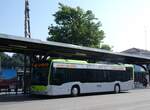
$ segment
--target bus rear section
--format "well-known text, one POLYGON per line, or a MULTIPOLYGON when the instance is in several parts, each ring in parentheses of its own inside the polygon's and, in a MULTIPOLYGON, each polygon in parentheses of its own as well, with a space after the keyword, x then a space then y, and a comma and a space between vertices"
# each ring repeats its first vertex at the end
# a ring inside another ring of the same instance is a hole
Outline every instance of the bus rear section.
POLYGON ((36 83, 34 83, 31 87, 32 93, 34 94, 53 95, 53 96, 58 95, 69 95, 76 96, 80 94, 88 93, 107 92, 115 91, 117 93, 121 91, 123 91, 128 90, 133 88, 133 67, 128 65, 120 65, 100 64, 94 64, 84 63, 86 64, 80 63, 69 62, 65 61, 67 62, 55 62, 51 63, 51 66, 48 66, 46 72, 44 72, 45 76, 45 83, 42 83, 40 73, 44 73, 40 70, 37 70, 41 72, 35 72, 34 71, 35 78, 32 79, 34 79, 36 83))

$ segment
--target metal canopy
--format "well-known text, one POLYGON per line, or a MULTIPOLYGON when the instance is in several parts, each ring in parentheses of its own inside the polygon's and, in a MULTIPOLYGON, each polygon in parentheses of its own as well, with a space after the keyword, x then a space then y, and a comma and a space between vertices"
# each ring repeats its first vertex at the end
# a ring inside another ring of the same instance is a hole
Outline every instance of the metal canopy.
POLYGON ((118 63, 121 62, 119 63, 137 64, 150 64, 150 57, 148 57, 137 55, 128 54, 120 53, 116 53, 100 49, 91 48, 85 47, 69 44, 54 42, 51 41, 47 42, 35 39, 19 37, 11 35, 1 34, 0 35, 0 51, 3 52, 13 52, 26 54, 33 55, 45 55, 53 57, 58 57, 72 59, 79 59, 84 60, 86 59, 98 61, 106 61, 118 63))

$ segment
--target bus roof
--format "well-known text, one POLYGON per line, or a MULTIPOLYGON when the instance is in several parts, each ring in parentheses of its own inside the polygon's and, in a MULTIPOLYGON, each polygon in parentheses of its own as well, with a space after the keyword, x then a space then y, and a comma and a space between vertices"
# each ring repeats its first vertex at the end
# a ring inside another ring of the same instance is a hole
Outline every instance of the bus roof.
POLYGON ((132 67, 133 69, 134 66, 130 64, 110 64, 96 63, 88 63, 87 61, 79 60, 63 59, 51 59, 51 58, 47 61, 51 61, 55 63, 66 63, 79 64, 89 64, 93 65, 91 64, 100 65, 104 65, 107 66, 105 65, 116 67, 132 67))
POLYGON ((49 61, 55 62, 68 63, 83 64, 88 64, 87 61, 77 60, 64 59, 49 59, 49 61))
POLYGON ((134 68, 134 65, 130 64, 125 64, 124 63, 125 67, 130 67, 134 68))

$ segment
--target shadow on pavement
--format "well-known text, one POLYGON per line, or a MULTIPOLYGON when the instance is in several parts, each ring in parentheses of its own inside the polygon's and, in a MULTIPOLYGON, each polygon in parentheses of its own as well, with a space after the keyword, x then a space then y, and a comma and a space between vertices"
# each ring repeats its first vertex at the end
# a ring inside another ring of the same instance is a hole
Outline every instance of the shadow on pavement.
MULTIPOLYGON (((29 95, 17 94, 19 95, 12 94, 8 94, 10 95, 2 94, 4 95, 0 95, 0 103, 3 102, 20 102, 29 101, 44 100, 55 99, 70 98, 74 98, 76 97, 66 96, 45 96, 41 95, 43 96, 39 95, 33 95, 35 96, 31 95, 33 96, 29 95)), ((115 94, 111 92, 107 93, 106 92, 104 93, 97 93, 87 94, 83 94, 77 97, 95 96, 106 95, 110 95, 114 94, 115 96, 115 94)), ((120 94, 126 93, 130 93, 128 92, 121 92, 120 94)))
POLYGON ((8 95, 0 95, 0 103, 3 102, 19 102, 28 101, 39 100, 43 100, 47 98, 39 97, 32 97, 28 95, 19 94, 17 95, 13 95, 15 94, 11 95, 10 94, 8 95))

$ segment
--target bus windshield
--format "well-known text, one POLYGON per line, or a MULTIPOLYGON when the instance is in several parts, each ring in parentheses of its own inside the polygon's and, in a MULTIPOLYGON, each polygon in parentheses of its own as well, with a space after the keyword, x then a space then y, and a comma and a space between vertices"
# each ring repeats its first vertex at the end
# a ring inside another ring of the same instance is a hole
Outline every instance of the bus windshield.
POLYGON ((34 67, 32 73, 32 85, 48 85, 48 74, 49 70, 48 67, 34 67))

